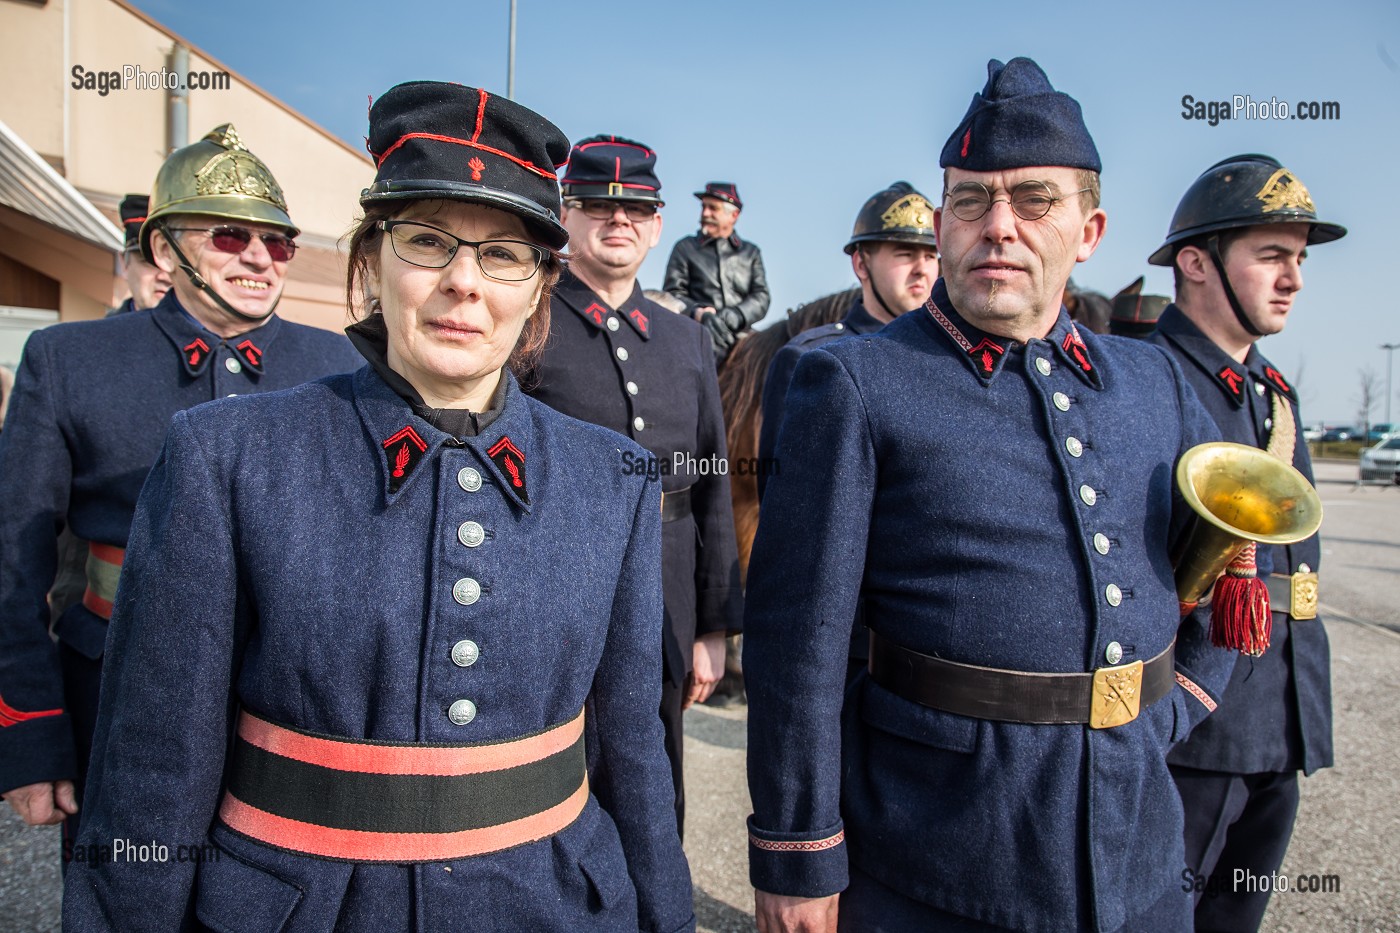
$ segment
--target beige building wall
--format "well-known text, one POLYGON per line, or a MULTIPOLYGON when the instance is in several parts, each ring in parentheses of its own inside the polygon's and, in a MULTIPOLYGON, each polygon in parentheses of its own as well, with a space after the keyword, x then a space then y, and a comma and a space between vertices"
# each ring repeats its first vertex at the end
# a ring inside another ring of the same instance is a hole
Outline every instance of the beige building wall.
POLYGON ((301 251, 289 267, 289 279, 279 311, 286 318, 333 328, 344 326, 343 260, 335 246, 356 216, 359 192, 373 180, 374 168, 367 155, 342 141, 255 86, 222 63, 188 44, 121 0, 56 0, 40 5, 24 0, 0 0, 0 86, 11 90, 0 97, 0 117, 101 210, 115 221, 117 204, 126 193, 148 191, 168 148, 168 91, 138 89, 135 81, 108 93, 72 88, 74 65, 88 72, 121 72, 128 66, 152 73, 171 65, 171 51, 178 41, 189 48, 189 69, 198 72, 230 72, 229 88, 188 91, 187 143, 196 141, 216 125, 232 121, 246 145, 267 164, 282 186, 292 218, 302 230, 301 251))

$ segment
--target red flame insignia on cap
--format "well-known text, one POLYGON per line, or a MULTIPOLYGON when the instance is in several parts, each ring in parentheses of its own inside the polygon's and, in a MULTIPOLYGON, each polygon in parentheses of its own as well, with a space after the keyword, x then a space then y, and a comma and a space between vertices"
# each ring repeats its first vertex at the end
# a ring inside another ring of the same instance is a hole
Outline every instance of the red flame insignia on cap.
POLYGON ((485 163, 478 157, 473 157, 468 163, 468 167, 472 170, 472 181, 480 181, 483 173, 486 167, 485 163))

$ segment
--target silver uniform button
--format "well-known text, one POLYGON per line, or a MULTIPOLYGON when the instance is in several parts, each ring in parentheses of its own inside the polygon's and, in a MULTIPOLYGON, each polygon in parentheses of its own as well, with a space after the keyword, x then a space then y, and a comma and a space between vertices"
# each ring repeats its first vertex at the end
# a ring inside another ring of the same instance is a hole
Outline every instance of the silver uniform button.
POLYGON ((454 724, 459 726, 468 724, 475 719, 477 712, 476 706, 471 700, 460 699, 452 703, 448 711, 448 718, 454 724))
POLYGON ((451 651, 451 658, 454 664, 460 667, 469 667, 477 661, 480 655, 479 647, 473 640, 463 639, 455 644, 451 651))
POLYGON ((1273 425, 1272 418, 1266 418, 1263 423, 1266 429, 1271 429, 1273 425))
POLYGON ((1064 392, 1057 392, 1052 396, 1052 400, 1055 407, 1063 412, 1068 411, 1070 407, 1070 399, 1064 392))
POLYGON ((465 467, 460 469, 457 475, 457 480, 460 487, 464 490, 470 492, 480 491, 482 484, 482 479, 481 475, 475 468, 469 467, 465 467))
POLYGON ((461 524, 458 529, 457 536, 461 544, 470 548, 474 548, 480 545, 484 540, 484 529, 480 524, 474 521, 468 521, 461 524))
POLYGON ((1254 387, 1257 395, 1264 395, 1266 390, 1265 386, 1261 383, 1256 383, 1254 387))
POLYGON ((1080 486, 1079 493, 1081 499, 1086 505, 1091 506, 1095 505, 1097 500, 1097 492, 1090 486, 1086 484, 1080 486))
POLYGON ((242 365, 238 359, 230 357, 225 360, 225 368, 231 373, 237 374, 243 369, 242 365))
POLYGON ((620 327, 618 320, 614 317, 609 317, 606 322, 606 325, 609 331, 617 331, 620 327))
POLYGON ((1300 563, 1298 568, 1298 572, 1303 573, 1310 573, 1311 571, 1310 565, 1306 563, 1300 563))
POLYGON ((1117 641, 1112 641, 1106 647, 1105 654, 1105 658, 1108 664, 1113 665, 1117 665, 1122 659, 1123 654, 1121 645, 1117 641))
POLYGON ((1047 376, 1051 374, 1051 365, 1048 359, 1040 357, 1036 359, 1035 364, 1036 368, 1040 374, 1047 376))
POLYGON ((459 579, 453 587, 453 597, 460 604, 464 606, 472 605, 479 600, 481 593, 480 584, 470 577, 459 579))
POLYGON ((615 354, 620 361, 626 361, 628 358, 628 351, 623 347, 618 347, 615 354))
POLYGON ((1110 583, 1105 588, 1105 597, 1110 606, 1116 607, 1121 604, 1123 596, 1121 589, 1115 584, 1110 583))
POLYGON ((837 322, 835 325, 835 330, 839 331, 844 330, 845 326, 843 323, 837 322))
POLYGON ((638 394, 639 389, 635 382, 630 381, 626 383, 626 389, 629 394, 634 396, 638 394))
POLYGON ((1111 544, 1107 536, 1101 533, 1095 533, 1093 540, 1094 548, 1102 555, 1108 555, 1111 544))
POLYGON ((639 416, 633 419, 633 427, 638 431, 644 430, 645 426, 645 420, 639 416))
POLYGON ((1083 447, 1082 442, 1076 437, 1070 436, 1065 439, 1065 446, 1069 454, 1073 457, 1078 458, 1082 456, 1083 452, 1083 447))

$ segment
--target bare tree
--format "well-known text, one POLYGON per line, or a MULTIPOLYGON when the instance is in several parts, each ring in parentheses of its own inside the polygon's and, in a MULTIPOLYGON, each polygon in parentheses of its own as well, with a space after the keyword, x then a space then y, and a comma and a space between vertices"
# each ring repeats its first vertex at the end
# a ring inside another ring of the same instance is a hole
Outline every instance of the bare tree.
POLYGON ((1369 433, 1371 416, 1373 410, 1381 399, 1383 392, 1380 379, 1377 373, 1369 367, 1363 367, 1359 373, 1358 393, 1355 398, 1358 405, 1357 413, 1359 425, 1362 432, 1361 436, 1364 441, 1369 433))

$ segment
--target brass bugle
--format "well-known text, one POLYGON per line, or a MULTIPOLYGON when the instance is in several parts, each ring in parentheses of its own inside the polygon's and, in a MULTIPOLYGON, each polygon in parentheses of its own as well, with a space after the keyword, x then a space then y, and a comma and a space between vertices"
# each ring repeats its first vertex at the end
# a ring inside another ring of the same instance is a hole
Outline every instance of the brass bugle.
POLYGON ((1263 545, 1287 545, 1307 539, 1318 531, 1323 517, 1320 499, 1312 484, 1298 470, 1262 449, 1228 442, 1212 442, 1193 447, 1180 458, 1175 471, 1176 482, 1187 503, 1197 515, 1192 528, 1172 557, 1178 598, 1183 604, 1193 604, 1206 594, 1229 563, 1250 541, 1263 545))

